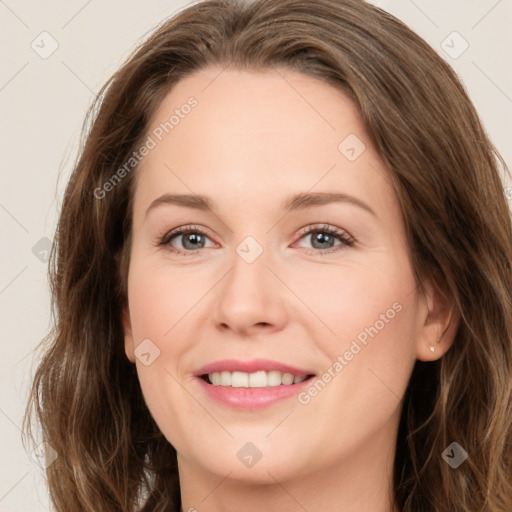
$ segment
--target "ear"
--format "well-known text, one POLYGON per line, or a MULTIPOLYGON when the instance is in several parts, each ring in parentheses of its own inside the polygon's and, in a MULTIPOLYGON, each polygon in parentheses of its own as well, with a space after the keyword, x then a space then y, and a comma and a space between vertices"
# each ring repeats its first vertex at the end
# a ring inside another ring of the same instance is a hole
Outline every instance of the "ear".
POLYGON ((433 280, 426 280, 423 284, 424 292, 422 297, 421 318, 422 323, 417 341, 416 350, 416 356, 418 360, 425 361, 434 361, 440 359, 449 349, 452 345, 459 325, 460 315, 454 300, 448 297, 433 280))
POLYGON ((124 336, 124 341, 125 351, 126 355, 130 362, 135 363, 134 346, 134 342, 132 333, 132 329, 130 315, 128 305, 124 305, 122 312, 122 321, 124 336))

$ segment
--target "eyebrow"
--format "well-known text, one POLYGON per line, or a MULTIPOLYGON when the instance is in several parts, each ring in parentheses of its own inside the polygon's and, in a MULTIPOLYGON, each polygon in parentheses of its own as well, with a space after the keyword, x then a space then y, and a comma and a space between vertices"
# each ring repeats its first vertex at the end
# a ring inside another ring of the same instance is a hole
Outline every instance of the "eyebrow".
POLYGON ((296 211, 314 206, 318 206, 333 203, 348 203, 359 207, 376 216, 375 211, 368 205, 356 197, 342 193, 331 193, 320 192, 316 193, 300 193, 291 197, 284 203, 283 208, 286 212, 296 211))
POLYGON ((155 199, 146 210, 146 217, 150 211, 163 204, 170 205, 175 205, 205 211, 214 209, 214 204, 207 196, 187 194, 163 194, 163 195, 155 199))
MULTIPOLYGON (((332 203, 347 203, 357 206, 375 216, 377 216, 374 210, 368 205, 356 197, 342 193, 336 193, 319 192, 315 193, 299 193, 289 198, 283 203, 282 208, 288 213, 293 211, 302 210, 312 207, 324 205, 332 203)), ((193 194, 164 194, 152 202, 146 211, 146 217, 150 211, 163 204, 170 205, 175 205, 183 207, 205 211, 209 210, 213 212, 216 208, 215 204, 208 196, 193 194)))

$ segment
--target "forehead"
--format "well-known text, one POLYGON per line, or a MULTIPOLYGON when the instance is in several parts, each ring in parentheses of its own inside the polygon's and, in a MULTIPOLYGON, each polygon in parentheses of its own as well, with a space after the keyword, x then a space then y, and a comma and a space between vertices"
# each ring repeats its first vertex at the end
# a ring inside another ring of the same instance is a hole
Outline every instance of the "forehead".
POLYGON ((171 145, 182 137, 189 138, 192 127, 196 137, 201 139, 203 152, 221 148, 225 154, 233 144, 222 144, 242 142, 245 152, 252 148, 260 159, 271 153, 274 158, 276 153, 288 154, 291 149, 295 155, 301 146, 305 155, 315 149, 336 153, 341 138, 350 133, 358 133, 361 138, 367 139, 357 107, 342 91, 318 79, 290 70, 278 69, 258 71, 225 70, 214 68, 208 68, 197 72, 177 83, 167 95, 153 116, 150 126, 154 129, 165 125, 176 111, 180 111, 191 97, 196 98, 197 106, 174 126, 166 138, 171 145))
POLYGON ((390 187, 384 166, 367 133, 355 103, 342 91, 320 80, 294 71, 279 69, 254 72, 215 68, 201 70, 179 81, 164 99, 151 119, 147 133, 154 141, 154 146, 141 162, 138 171, 136 201, 147 203, 158 194, 171 191, 220 195, 247 199, 250 194, 270 201, 280 190, 284 193, 337 189, 343 188, 368 197, 373 191, 377 201, 382 201, 382 187, 390 187))

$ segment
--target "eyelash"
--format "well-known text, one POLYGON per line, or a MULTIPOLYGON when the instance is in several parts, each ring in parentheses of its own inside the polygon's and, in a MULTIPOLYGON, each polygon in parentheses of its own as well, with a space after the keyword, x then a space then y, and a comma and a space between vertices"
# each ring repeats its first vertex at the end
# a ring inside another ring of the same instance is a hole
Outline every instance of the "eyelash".
MULTIPOLYGON (((316 224, 301 230, 298 234, 299 240, 312 233, 317 233, 328 234, 337 238, 342 243, 326 250, 304 248, 307 254, 325 254, 337 252, 346 248, 354 245, 355 240, 345 232, 332 226, 316 224)), ((169 244, 172 239, 179 236, 192 233, 208 236, 204 229, 197 226, 192 225, 178 228, 169 232, 162 237, 159 237, 158 246, 165 246, 173 253, 186 256, 197 256, 201 249, 195 250, 182 250, 169 244)))

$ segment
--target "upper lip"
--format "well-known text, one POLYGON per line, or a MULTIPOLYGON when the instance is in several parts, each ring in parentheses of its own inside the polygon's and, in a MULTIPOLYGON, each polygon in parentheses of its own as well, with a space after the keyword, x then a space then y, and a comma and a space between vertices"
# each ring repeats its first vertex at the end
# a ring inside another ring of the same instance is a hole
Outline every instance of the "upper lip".
POLYGON ((299 368, 276 361, 265 359, 255 359, 248 361, 229 359, 212 362, 206 365, 197 370, 194 374, 196 376, 201 376, 215 372, 228 371, 232 372, 237 371, 248 373, 253 373, 257 371, 279 371, 283 373, 290 373, 296 376, 304 376, 313 375, 314 372, 299 368))

